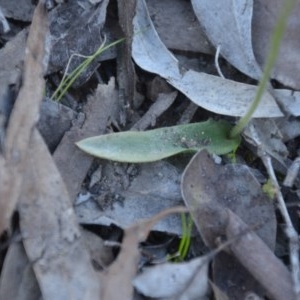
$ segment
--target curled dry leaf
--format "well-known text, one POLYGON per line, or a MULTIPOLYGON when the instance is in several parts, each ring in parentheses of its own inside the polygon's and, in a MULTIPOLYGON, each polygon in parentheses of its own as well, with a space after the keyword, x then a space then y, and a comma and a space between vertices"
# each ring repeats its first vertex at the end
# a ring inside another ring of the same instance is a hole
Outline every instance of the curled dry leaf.
MULTIPOLYGON (((144 0, 137 2, 137 9, 134 21, 134 32, 132 48, 132 55, 136 63, 145 70, 159 75, 164 78, 172 85, 188 97, 191 101, 204 108, 219 114, 234 116, 243 116, 246 112, 255 95, 257 88, 251 85, 239 83, 203 73, 196 72, 192 70, 180 70, 176 58, 172 55, 161 41, 150 19, 144 0)), ((271 94, 266 91, 263 95, 262 100, 258 108, 254 113, 254 117, 278 117, 283 115, 271 94)))

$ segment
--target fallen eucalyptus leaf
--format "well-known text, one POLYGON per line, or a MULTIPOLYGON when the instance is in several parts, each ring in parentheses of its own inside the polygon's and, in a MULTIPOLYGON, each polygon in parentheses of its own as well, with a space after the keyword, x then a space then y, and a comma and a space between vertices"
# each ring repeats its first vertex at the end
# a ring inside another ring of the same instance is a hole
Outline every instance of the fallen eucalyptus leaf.
MULTIPOLYGON (((95 193, 89 196, 85 201, 76 203, 75 210, 79 223, 89 225, 111 226, 113 224, 125 230, 133 224, 142 219, 146 219, 165 209, 183 204, 180 189, 180 179, 182 170, 165 161, 161 161, 142 164, 134 167, 136 175, 131 175, 130 182, 126 183, 126 176, 123 172, 127 172, 123 168, 124 164, 117 164, 109 161, 105 161, 101 163, 102 169, 102 176, 97 185, 102 187, 96 196, 95 193)), ((154 225, 153 230, 173 235, 182 235, 182 223, 179 215, 174 214, 162 219, 154 225)))
POLYGON ((215 1, 197 0, 192 0, 192 4, 195 14, 205 31, 210 40, 215 47, 220 46, 220 53, 225 58, 233 65, 242 72, 255 79, 260 79, 262 72, 254 56, 252 44, 251 27, 253 8, 253 0, 219 0, 215 1))
POLYGON ((156 222, 165 217, 171 214, 186 212, 184 207, 179 206, 167 209, 157 214, 150 219, 147 219, 129 227, 125 231, 121 249, 116 259, 109 267, 103 280, 103 288, 101 291, 101 296, 97 299, 108 300, 133 299, 134 287, 133 289, 132 280, 136 275, 138 268, 138 264, 140 256, 139 244, 146 239, 150 231, 156 222))
POLYGON ((153 22, 160 37, 168 49, 183 51, 187 51, 200 53, 213 54, 215 50, 214 49, 208 40, 206 35, 203 30, 199 25, 198 21, 195 17, 193 12, 191 3, 184 0, 146 0, 150 16, 153 17, 153 22), (181 39, 177 39, 179 35, 181 39))
MULTIPOLYGON (((137 9, 134 21, 134 27, 135 35, 133 36, 132 51, 132 56, 138 66, 147 71, 157 74, 164 78, 173 86, 180 91, 196 104, 201 107, 218 114, 234 116, 244 116, 255 95, 257 88, 256 86, 240 83, 228 80, 211 75, 190 70, 180 70, 178 62, 161 41, 150 19, 145 2, 142 0, 137 2, 137 9)), ((273 117, 282 117, 283 115, 270 92, 265 92, 262 97, 260 104, 253 116, 254 118, 273 117)))
MULTIPOLYGON (((260 185, 247 166, 238 164, 221 165, 217 165, 205 150, 197 153, 191 160, 185 170, 182 179, 182 194, 186 205, 190 210, 195 223, 206 245, 211 248, 215 248, 219 237, 226 236, 226 227, 228 223, 228 211, 232 211, 237 215, 251 228, 257 229, 256 234, 261 237, 266 245, 265 248, 274 249, 276 237, 276 221, 273 203, 269 199, 262 191, 260 185)), ((214 258, 213 267, 213 271, 214 283, 226 293, 230 299, 245 299, 246 292, 253 291, 259 295, 264 294, 259 282, 255 281, 251 270, 246 271, 241 265, 248 255, 244 250, 245 257, 234 256, 224 253, 220 253, 214 258)), ((262 268, 266 268, 268 261, 262 268)), ((257 256, 261 253, 255 252, 257 256)), ((253 241, 249 237, 248 241, 253 241)))
POLYGON ((200 123, 188 124, 162 128, 141 132, 128 131, 98 136, 89 138, 79 141, 76 145, 82 150, 94 156, 115 161, 136 163, 141 162, 148 162, 155 161, 185 152, 196 152, 204 148, 213 153, 218 154, 224 154, 234 150, 238 147, 240 140, 239 138, 229 140, 228 135, 231 128, 230 124, 224 121, 217 121, 210 120, 200 123))

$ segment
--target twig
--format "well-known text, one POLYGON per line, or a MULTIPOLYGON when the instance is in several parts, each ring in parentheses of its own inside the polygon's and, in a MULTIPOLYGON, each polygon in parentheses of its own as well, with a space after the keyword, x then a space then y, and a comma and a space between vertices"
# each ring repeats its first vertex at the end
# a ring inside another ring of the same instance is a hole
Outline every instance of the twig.
POLYGON ((219 44, 216 50, 215 59, 215 65, 218 73, 221 78, 225 79, 224 75, 223 74, 219 65, 219 56, 221 47, 219 44))
POLYGON ((290 218, 279 184, 277 180, 271 160, 271 157, 264 151, 263 146, 255 129, 253 125, 250 123, 249 128, 252 134, 252 138, 258 149, 258 154, 264 164, 271 181, 275 189, 275 193, 277 200, 277 205, 284 219, 286 226, 285 233, 289 240, 290 260, 294 288, 296 295, 300 296, 300 279, 299 254, 299 243, 297 231, 295 229, 290 218))

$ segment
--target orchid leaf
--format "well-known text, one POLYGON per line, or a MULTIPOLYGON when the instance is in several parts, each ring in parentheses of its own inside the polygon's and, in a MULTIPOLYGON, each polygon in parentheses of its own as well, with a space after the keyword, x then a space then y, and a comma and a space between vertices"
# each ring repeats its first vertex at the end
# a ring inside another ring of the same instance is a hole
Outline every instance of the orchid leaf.
POLYGON ((122 162, 136 163, 157 161, 180 153, 189 152, 196 152, 205 147, 209 152, 217 154, 223 154, 228 153, 236 149, 240 142, 240 138, 229 139, 228 136, 232 126, 228 123, 224 121, 219 121, 209 120, 205 122, 189 124, 167 127, 140 132, 134 131, 128 131, 92 137, 80 141, 76 144, 80 149, 96 157, 122 162))

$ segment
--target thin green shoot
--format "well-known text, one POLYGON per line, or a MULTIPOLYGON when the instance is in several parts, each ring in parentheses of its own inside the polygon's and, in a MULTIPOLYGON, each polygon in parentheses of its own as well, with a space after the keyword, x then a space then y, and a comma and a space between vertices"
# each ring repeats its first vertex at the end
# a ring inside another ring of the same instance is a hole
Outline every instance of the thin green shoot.
POLYGON ((269 81, 272 69, 275 64, 279 51, 281 42, 285 31, 288 18, 292 11, 296 2, 295 0, 290 0, 285 2, 284 7, 281 11, 279 18, 275 26, 272 36, 271 41, 271 45, 267 60, 265 66, 264 71, 257 90, 254 100, 246 113, 232 129, 230 133, 230 138, 237 137, 243 130, 247 125, 251 119, 261 100, 263 94, 269 81))
POLYGON ((182 232, 182 237, 179 244, 178 251, 172 255, 168 255, 167 259, 170 261, 179 262, 183 262, 186 257, 188 253, 189 247, 190 249, 191 239, 191 235, 193 223, 192 218, 190 215, 186 216, 187 215, 183 213, 181 214, 182 232))
POLYGON ((124 41, 125 39, 126 38, 122 38, 109 44, 105 46, 106 38, 100 46, 95 53, 89 56, 85 56, 78 54, 72 54, 67 65, 65 72, 61 81, 55 92, 53 94, 51 98, 53 100, 60 101, 62 98, 70 88, 72 85, 80 75, 92 62, 94 60, 101 54, 108 49, 124 41), (71 62, 74 57, 82 57, 86 59, 68 75, 68 70, 71 62))
POLYGON ((193 222, 191 216, 186 217, 186 214, 182 213, 181 215, 181 219, 183 232, 181 240, 178 248, 179 256, 177 259, 177 261, 183 261, 186 257, 188 253, 189 247, 190 249, 191 239, 191 235, 193 222))

